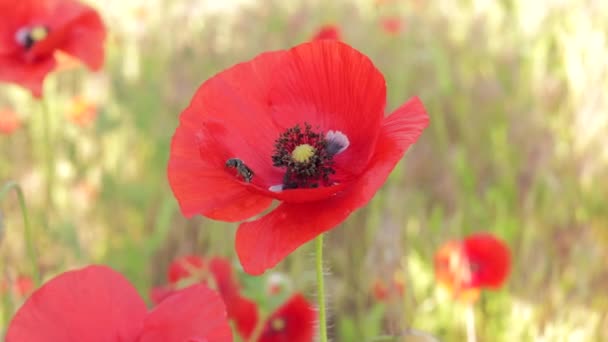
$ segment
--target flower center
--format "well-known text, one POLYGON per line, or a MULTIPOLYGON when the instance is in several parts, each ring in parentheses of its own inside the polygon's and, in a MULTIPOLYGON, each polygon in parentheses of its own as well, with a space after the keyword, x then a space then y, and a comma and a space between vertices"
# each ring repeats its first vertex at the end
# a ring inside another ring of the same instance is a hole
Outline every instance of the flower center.
POLYGON ((338 131, 330 131, 324 134, 313 130, 310 124, 305 123, 303 129, 300 124, 288 129, 275 141, 275 148, 272 156, 273 166, 286 169, 282 184, 270 187, 270 191, 281 191, 286 189, 305 188, 316 188, 320 186, 328 186, 333 184, 330 179, 331 175, 335 173, 333 166, 333 157, 348 148, 348 139, 344 134, 338 131))
POLYGON ((25 27, 20 29, 16 32, 15 37, 16 41, 27 50, 31 48, 38 42, 44 40, 48 36, 49 32, 48 27, 44 26, 35 26, 31 27, 25 27))
POLYGON ((271 321, 271 326, 272 330, 277 331, 281 331, 285 329, 286 323, 284 319, 280 318, 276 318, 271 321))
POLYGON ((309 162, 314 155, 315 153, 315 148, 312 146, 308 144, 302 144, 300 145, 299 145, 293 150, 291 154, 294 161, 301 163, 305 163, 309 162))

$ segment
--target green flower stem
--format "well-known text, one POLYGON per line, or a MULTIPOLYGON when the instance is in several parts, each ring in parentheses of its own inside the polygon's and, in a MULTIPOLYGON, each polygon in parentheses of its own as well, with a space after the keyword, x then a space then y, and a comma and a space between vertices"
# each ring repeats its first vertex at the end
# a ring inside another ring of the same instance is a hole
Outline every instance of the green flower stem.
POLYGON ((318 289, 317 292, 318 297, 319 325, 319 342, 328 342, 327 333, 326 304, 324 285, 323 262, 323 234, 321 234, 315 239, 316 253, 316 263, 317 285, 318 289))
POLYGON ((13 181, 10 181, 0 188, 0 202, 10 190, 15 190, 18 198, 23 218, 24 226, 24 238, 26 245, 26 251, 31 264, 32 272, 34 281, 37 287, 39 287, 41 283, 41 277, 38 265, 38 258, 34 247, 31 227, 24 194, 19 184, 13 181))

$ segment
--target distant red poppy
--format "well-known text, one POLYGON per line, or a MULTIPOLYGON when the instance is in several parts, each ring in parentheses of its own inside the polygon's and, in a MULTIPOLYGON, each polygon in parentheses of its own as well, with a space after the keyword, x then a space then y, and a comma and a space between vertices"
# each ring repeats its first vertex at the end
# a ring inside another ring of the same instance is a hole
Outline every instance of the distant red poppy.
POLYGON ((0 283, 0 295, 4 295, 10 293, 11 291, 11 295, 15 296, 22 299, 30 295, 33 291, 35 287, 33 280, 29 276, 23 275, 18 275, 11 284, 5 280, 0 283))
POLYGON ((35 287, 34 284, 33 279, 28 276, 23 275, 19 275, 16 279, 15 284, 15 289, 17 294, 22 297, 25 297, 32 293, 35 287))
POLYGON ((313 36, 311 40, 340 40, 341 38, 340 28, 335 25, 330 24, 320 27, 319 29, 313 36))
POLYGON ((389 34, 394 35, 399 34, 403 26, 402 19, 398 17, 387 17, 381 19, 381 25, 383 29, 383 30, 389 34))
POLYGON ((368 58, 349 46, 337 41, 324 40, 302 44, 291 49, 265 53, 248 62, 239 64, 211 78, 200 87, 188 108, 184 110, 172 141, 168 170, 169 182, 185 216, 199 214, 218 220, 236 222, 248 219, 265 211, 275 199, 283 203, 261 218, 241 224, 236 235, 236 250, 245 272, 258 275, 275 265, 302 244, 335 227, 370 200, 408 148, 416 141, 428 123, 428 117, 421 101, 414 97, 385 119, 386 92, 385 79, 368 58))
POLYGON ((35 97, 42 97, 42 86, 45 76, 56 67, 55 53, 61 51, 80 60, 93 70, 101 69, 104 59, 104 50, 103 45, 106 33, 105 28, 99 15, 95 10, 88 6, 75 0, 0 0, 0 13, 2 13, 2 24, 0 24, 0 81, 18 84, 30 90, 35 97))
POLYGON ((508 246, 502 241, 488 233, 477 233, 466 238, 462 241, 452 241, 445 244, 439 249, 435 256, 435 271, 438 282, 443 286, 456 298, 467 302, 476 300, 479 290, 485 288, 495 289, 501 287, 505 281, 510 271, 510 252, 508 246))
POLYGON ((217 294, 202 285, 192 286, 164 301, 156 308, 148 312, 144 302, 139 296, 135 288, 120 274, 104 266, 90 266, 80 270, 66 272, 56 277, 33 293, 13 318, 8 327, 6 342, 88 341, 93 342, 120 341, 125 342, 200 341, 218 342, 233 340, 223 304, 217 294))
POLYGON ((75 97, 69 102, 66 115, 67 115, 68 120, 77 125, 82 127, 90 125, 95 119, 98 113, 97 105, 90 100, 82 96, 75 97))
MULTIPOLYGON (((316 321, 316 311, 304 297, 300 294, 295 294, 285 303, 271 314, 264 324, 261 331, 254 340, 257 342, 281 342, 285 341, 294 342, 312 342, 313 340, 316 321)), ((248 323, 248 329, 244 329, 237 324, 237 328, 244 339, 250 340, 257 324, 258 315, 257 310, 241 312, 245 315, 249 315, 242 320, 248 323)))
POLYGON ((195 255, 187 255, 176 259, 170 264, 167 275, 169 285, 152 288, 149 294, 153 302, 157 304, 177 293, 181 291, 181 283, 185 282, 189 284, 197 283, 201 283, 216 289, 220 294, 226 306, 227 315, 229 319, 235 320, 238 326, 248 330, 249 324, 256 324, 249 322, 251 319, 252 312, 257 316, 256 306, 254 302, 242 296, 240 293, 239 285, 229 260, 219 257, 215 257, 207 261, 200 257, 195 255))
POLYGON ((381 301, 386 301, 391 299, 397 296, 403 296, 405 291, 405 277, 402 271, 398 270, 394 274, 391 281, 387 283, 387 282, 382 279, 378 278, 375 280, 372 286, 372 293, 375 299, 381 301))
POLYGON ((4 134, 9 135, 15 132, 21 125, 21 121, 18 115, 14 111, 7 109, 0 109, 0 133, 4 134))

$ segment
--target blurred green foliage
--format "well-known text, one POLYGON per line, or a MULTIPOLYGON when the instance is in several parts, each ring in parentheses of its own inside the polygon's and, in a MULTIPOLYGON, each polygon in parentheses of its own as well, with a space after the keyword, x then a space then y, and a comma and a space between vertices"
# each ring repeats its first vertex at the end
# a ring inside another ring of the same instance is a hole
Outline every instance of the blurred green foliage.
MULTIPOLYGON (((40 106, 21 89, 3 84, 0 90, 0 107, 11 107, 22 116, 25 125, 12 136, 0 136, 0 183, 13 179, 23 185, 34 220, 41 268, 46 279, 66 269, 92 263, 105 263, 124 273, 144 295, 152 285, 164 283, 166 266, 174 257, 186 253, 227 256, 236 260, 233 247, 235 226, 198 217, 188 221, 182 217, 165 178, 170 141, 180 113, 199 85, 213 74, 264 51, 289 47, 309 39, 322 24, 335 23, 342 29, 343 40, 368 55, 386 76, 389 112, 415 94, 425 102, 432 123, 371 203, 329 234, 326 247, 332 337, 337 341, 366 341, 380 335, 397 335, 409 328, 427 332, 443 341, 465 340, 464 309, 434 285, 433 254, 441 243, 479 230, 492 231, 510 244, 515 264, 506 288, 484 294, 475 309, 479 341, 608 341, 608 210, 608 138, 608 7, 605 2, 568 0, 438 1, 411 0, 375 1, 212 1, 126 0, 96 2, 110 30, 105 70, 95 75, 78 68, 53 75, 44 86, 50 113, 55 182, 52 208, 44 197, 44 151, 40 106), (390 279, 396 270, 406 273, 406 293, 396 300, 381 303, 371 295, 374 279, 390 279), (65 117, 72 97, 82 95, 97 105, 99 115, 90 125, 76 126, 65 117), (395 15, 402 21, 401 31, 393 35, 382 30, 381 19, 395 15)), ((16 200, 10 198, 1 203, 5 229, 0 256, 5 280, 30 271, 21 234, 22 224, 16 200)), ((315 293, 311 247, 305 245, 277 267, 290 276, 294 288, 307 294, 315 293)), ((259 299, 265 281, 243 276, 247 292, 259 299)))

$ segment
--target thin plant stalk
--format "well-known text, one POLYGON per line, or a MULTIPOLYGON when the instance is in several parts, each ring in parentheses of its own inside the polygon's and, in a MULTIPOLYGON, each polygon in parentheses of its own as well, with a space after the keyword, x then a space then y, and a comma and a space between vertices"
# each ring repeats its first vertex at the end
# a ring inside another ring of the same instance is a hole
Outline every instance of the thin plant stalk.
POLYGON ((466 308, 465 318, 466 322, 466 326, 467 342, 476 342, 477 340, 475 318, 474 306, 472 304, 468 304, 466 308))
POLYGON ((32 236, 32 230, 29 217, 24 194, 19 184, 13 181, 10 181, 0 188, 0 202, 13 189, 17 195, 24 223, 24 229, 23 233, 26 246, 26 252, 30 261, 34 281, 37 287, 39 287, 41 283, 41 277, 38 265, 38 259, 32 236))
POLYGON ((316 253, 316 264, 317 286, 318 303, 319 319, 319 342, 328 342, 327 333, 326 303, 326 300, 324 286, 323 258, 323 234, 321 234, 315 239, 316 253))

